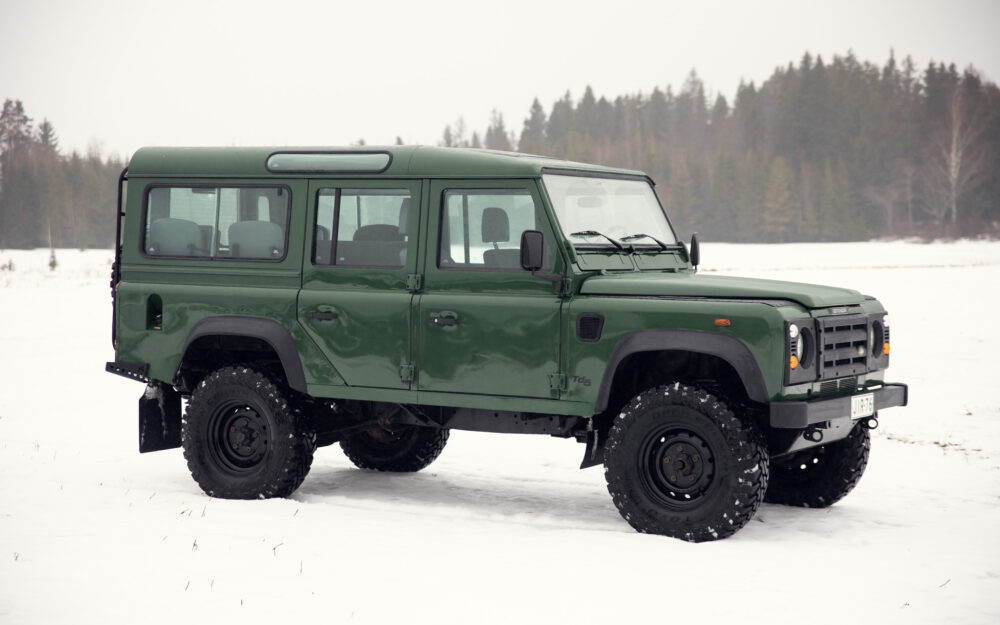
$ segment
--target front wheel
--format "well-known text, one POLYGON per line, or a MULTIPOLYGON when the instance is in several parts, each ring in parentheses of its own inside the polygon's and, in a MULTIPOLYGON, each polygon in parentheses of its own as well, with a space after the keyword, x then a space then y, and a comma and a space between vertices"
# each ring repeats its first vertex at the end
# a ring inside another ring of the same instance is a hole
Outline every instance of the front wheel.
POLYGON ((749 522, 762 501, 768 480, 768 456, 765 442, 752 422, 739 420, 721 400, 703 390, 678 383, 650 389, 639 394, 623 409, 611 428, 606 451, 605 473, 609 491, 618 510, 629 524, 639 532, 665 535, 694 542, 716 540, 730 536, 749 522))
POLYGON ((211 373, 192 393, 182 425, 182 444, 189 469, 196 482, 209 496, 232 499, 248 499, 286 497, 296 490, 309 471, 315 447, 315 435, 281 389, 259 372, 245 367, 227 367, 211 373))
POLYGON ((821 508, 830 506, 848 494, 857 484, 866 469, 870 448, 870 434, 866 423, 858 422, 844 439, 777 458, 771 462, 771 480, 765 496, 765 502, 811 508, 821 508))

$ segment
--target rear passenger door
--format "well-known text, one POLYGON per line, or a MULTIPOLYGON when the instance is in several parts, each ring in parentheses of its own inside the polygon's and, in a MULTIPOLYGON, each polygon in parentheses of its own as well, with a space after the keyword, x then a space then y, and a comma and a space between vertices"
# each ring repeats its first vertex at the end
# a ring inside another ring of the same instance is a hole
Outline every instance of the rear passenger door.
POLYGON ((417 237, 421 182, 410 180, 338 180, 334 181, 311 181, 309 187, 309 239, 303 265, 303 283, 298 302, 298 319, 350 386, 409 389, 412 376, 410 332, 412 294, 408 288, 408 275, 416 273, 417 237))

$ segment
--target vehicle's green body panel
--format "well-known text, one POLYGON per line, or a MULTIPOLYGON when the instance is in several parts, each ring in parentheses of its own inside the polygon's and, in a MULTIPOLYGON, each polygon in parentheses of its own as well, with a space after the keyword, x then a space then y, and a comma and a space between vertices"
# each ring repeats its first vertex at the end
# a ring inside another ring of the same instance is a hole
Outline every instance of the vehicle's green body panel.
MULTIPOLYGON (((537 178, 545 168, 576 170, 612 174, 632 175, 645 177, 644 172, 599 166, 537 156, 481 150, 463 150, 424 146, 365 146, 348 148, 338 147, 314 147, 182 148, 142 148, 133 155, 129 163, 129 177, 170 177, 185 178, 198 177, 280 177, 267 171, 265 164, 268 156, 276 152, 388 152, 392 154, 390 165, 385 171, 374 174, 348 174, 354 178, 369 177, 375 178, 408 177, 427 178, 445 176, 452 178, 473 177, 503 178, 508 177, 537 178)), ((321 174, 282 174, 280 178, 316 178, 325 176, 321 174)))
POLYGON ((865 299, 858 291, 819 285, 791 282, 689 273, 680 273, 640 273, 629 275, 596 276, 587 280, 581 287, 581 293, 587 295, 728 298, 767 299, 787 299, 812 308, 859 304, 865 299))
MULTIPOLYGON (((549 159, 484 151, 403 146, 351 148, 355 151, 387 151, 393 156, 387 170, 377 174, 271 174, 264 163, 279 148, 143 148, 130 161, 116 313, 117 361, 147 363, 149 378, 173 383, 187 338, 198 321, 215 315, 272 319, 287 331, 297 347, 309 395, 322 397, 586 416, 594 414, 600 385, 617 344, 637 330, 674 329, 714 333, 742 343, 752 354, 771 401, 798 398, 818 389, 818 383, 785 386, 785 321, 834 313, 833 307, 848 306, 857 311, 878 312, 882 305, 851 290, 803 284, 695 274, 681 245, 661 252, 647 242, 629 252, 569 247, 560 233, 539 178, 544 170, 556 169, 644 177, 643 173, 549 159), (140 250, 147 189, 152 185, 282 185, 292 193, 285 259, 276 261, 146 258, 140 250), (443 192, 463 188, 528 190, 538 207, 539 226, 553 259, 551 270, 534 275, 522 270, 439 269, 437 260, 443 192), (405 266, 400 269, 314 266, 311 253, 318 193, 320 188, 409 188, 412 194, 405 266), (580 313, 597 313, 605 318, 600 340, 586 343, 576 337, 576 320, 580 313), (162 304, 162 327, 151 327, 150 307, 154 301, 162 304), (457 325, 433 325, 431 315, 458 317, 457 325), (309 312, 336 313, 337 318, 311 319, 309 312), (713 323, 722 317, 731 323, 723 328, 713 323), (565 277, 561 293, 557 276, 565 277)), ((859 377, 859 385, 881 380, 881 371, 859 377)), ((302 148, 308 151, 349 151, 343 148, 302 148)))

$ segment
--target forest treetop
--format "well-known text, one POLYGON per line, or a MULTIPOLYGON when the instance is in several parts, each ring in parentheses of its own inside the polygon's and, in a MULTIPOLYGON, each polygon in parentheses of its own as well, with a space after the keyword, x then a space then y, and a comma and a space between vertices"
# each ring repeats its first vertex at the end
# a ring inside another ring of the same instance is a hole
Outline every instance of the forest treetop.
MULTIPOLYGON (((681 232, 700 231, 707 239, 733 241, 827 241, 921 234, 931 236, 1000 235, 1000 90, 971 67, 960 71, 955 66, 932 62, 920 71, 908 57, 899 62, 893 54, 883 65, 860 61, 851 53, 828 60, 806 53, 799 61, 777 69, 763 84, 741 83, 731 104, 722 94, 712 97, 694 70, 679 90, 655 87, 651 92, 598 98, 589 86, 577 100, 568 92, 547 110, 535 98, 518 133, 507 127, 502 114, 494 111, 487 130, 469 135, 462 119, 445 127, 440 144, 519 151, 646 171, 652 176, 672 220, 681 232)), ((45 119, 36 127, 20 101, 7 99, 0 117, 0 247, 110 247, 113 242, 115 183, 124 163, 92 149, 86 155, 61 153, 53 124, 45 119)))

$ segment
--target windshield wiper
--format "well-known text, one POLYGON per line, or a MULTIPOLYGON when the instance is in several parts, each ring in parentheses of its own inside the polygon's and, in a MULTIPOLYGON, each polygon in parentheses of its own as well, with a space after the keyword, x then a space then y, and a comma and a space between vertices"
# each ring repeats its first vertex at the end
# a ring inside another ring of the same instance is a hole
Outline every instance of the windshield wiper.
POLYGON ((620 241, 627 241, 634 240, 642 238, 647 238, 655 242, 659 246, 662 252, 670 248, 669 246, 660 240, 650 235, 643 233, 637 233, 628 236, 622 237, 620 241))
POLYGON ((569 236, 586 237, 603 237, 613 244, 615 248, 620 251, 626 251, 623 245, 614 239, 600 232, 593 230, 586 230, 584 231, 574 232, 569 236))

